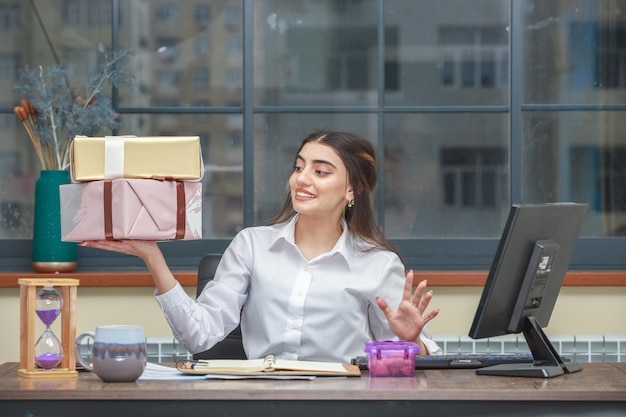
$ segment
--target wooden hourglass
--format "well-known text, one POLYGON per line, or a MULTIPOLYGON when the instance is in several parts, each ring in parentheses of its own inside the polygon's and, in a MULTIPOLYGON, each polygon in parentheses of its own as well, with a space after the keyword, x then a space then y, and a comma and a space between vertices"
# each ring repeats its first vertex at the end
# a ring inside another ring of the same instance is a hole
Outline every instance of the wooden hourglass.
POLYGON ((17 374, 26 378, 60 378, 77 376, 74 343, 76 336, 76 298, 79 279, 45 279, 23 278, 18 280, 20 287, 20 367, 17 374), (61 339, 57 338, 50 328, 60 314, 61 318, 61 339), (47 327, 35 342, 35 330, 37 318, 47 327))

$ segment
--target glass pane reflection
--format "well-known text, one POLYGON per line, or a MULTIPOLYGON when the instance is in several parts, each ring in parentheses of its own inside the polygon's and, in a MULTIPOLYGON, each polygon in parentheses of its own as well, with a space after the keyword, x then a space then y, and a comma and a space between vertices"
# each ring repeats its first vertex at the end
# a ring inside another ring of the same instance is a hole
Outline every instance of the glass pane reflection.
POLYGON ((626 26, 623 13, 626 3, 620 1, 556 0, 552 1, 532 0, 525 0, 521 10, 525 12, 523 16, 524 84, 524 102, 531 104, 547 103, 578 104, 620 104, 624 103, 623 94, 626 85, 626 26))
POLYGON ((585 236, 626 236, 626 147, 618 138, 626 137, 626 120, 621 112, 529 112, 524 114, 523 173, 522 178, 523 202, 538 203, 561 201, 579 201, 590 203, 581 234, 585 236))
POLYGON ((474 237, 497 237, 501 232, 510 202, 509 187, 509 148, 507 132, 508 114, 393 114, 385 116, 385 233, 392 238, 427 237, 443 238, 474 237))
POLYGON ((498 0, 449 0, 436 2, 428 0, 386 0, 384 4, 385 46, 385 105, 506 105, 508 101, 509 2, 498 0))
POLYGON ((298 106, 373 105, 377 104, 378 74, 377 58, 378 54, 378 2, 373 0, 347 1, 328 0, 314 1, 255 0, 254 5, 255 36, 254 41, 254 76, 256 105, 264 106, 293 105, 298 106))
POLYGON ((132 47, 137 53, 134 70, 139 88, 131 97, 125 97, 124 106, 149 107, 239 107, 242 103, 243 71, 243 6, 241 0, 226 0, 203 2, 192 0, 181 0, 169 3, 128 1, 121 1, 120 45, 132 47))
POLYGON ((0 106, 3 111, 0 115, 0 130, 2 137, 0 144, 0 239, 28 239, 32 238, 34 183, 39 176, 40 164, 25 128, 13 114, 13 108, 22 101, 13 88, 19 83, 18 70, 27 66, 32 69, 62 64, 67 72, 69 85, 75 95, 84 95, 87 76, 101 65, 99 50, 110 51, 112 18, 110 2, 71 2, 59 0, 38 0, 26 2, 2 0, 0 4, 0 29, 2 33, 2 50, 0 54, 0 106))

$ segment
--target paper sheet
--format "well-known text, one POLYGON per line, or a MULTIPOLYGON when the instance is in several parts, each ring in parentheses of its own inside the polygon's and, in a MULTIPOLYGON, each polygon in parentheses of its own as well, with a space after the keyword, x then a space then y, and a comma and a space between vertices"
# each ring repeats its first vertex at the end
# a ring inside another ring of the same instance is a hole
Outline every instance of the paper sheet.
POLYGON ((137 381, 158 380, 190 380, 188 381, 197 380, 203 380, 206 378, 202 375, 193 375, 185 374, 179 371, 174 367, 161 365, 149 362, 148 362, 144 371, 137 381))
POLYGON ((313 380, 317 377, 310 375, 236 375, 214 374, 206 374, 198 375, 186 374, 179 371, 174 367, 161 365, 148 362, 144 371, 137 381, 161 380, 178 381, 184 380, 191 381, 219 379, 224 380, 259 379, 292 380, 313 380))

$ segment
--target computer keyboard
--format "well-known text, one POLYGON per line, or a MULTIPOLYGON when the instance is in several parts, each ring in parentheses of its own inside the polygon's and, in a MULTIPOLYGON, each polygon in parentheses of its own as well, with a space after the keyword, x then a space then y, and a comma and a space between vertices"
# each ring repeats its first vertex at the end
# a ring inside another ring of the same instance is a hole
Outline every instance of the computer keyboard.
MULTIPOLYGON (((454 354, 442 355, 420 356, 416 357, 415 369, 419 370, 424 369, 472 369, 507 363, 533 363, 533 356, 529 354, 454 354)), ((361 370, 368 370, 366 356, 358 356, 352 359, 351 364, 358 365, 361 370)))

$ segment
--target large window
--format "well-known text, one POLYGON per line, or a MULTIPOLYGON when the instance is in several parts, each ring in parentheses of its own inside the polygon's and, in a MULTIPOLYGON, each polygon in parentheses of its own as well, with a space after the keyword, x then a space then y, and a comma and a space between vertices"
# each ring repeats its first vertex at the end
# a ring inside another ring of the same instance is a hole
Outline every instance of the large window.
MULTIPOLYGON (((101 134, 164 135, 200 135, 206 172, 203 181, 203 240, 161 244, 173 269, 194 269, 203 253, 222 251, 236 233, 244 227, 267 222, 281 207, 294 154, 302 138, 312 130, 325 128, 351 130, 367 136, 378 150, 380 181, 374 197, 379 224, 400 250, 408 266, 417 269, 486 269, 490 264, 511 203, 586 202, 590 204, 572 266, 581 269, 624 269, 626 245, 626 151, 626 28, 620 11, 626 9, 626 0, 445 0, 340 0, 298 1, 270 0, 181 0, 177 1, 99 0, 0 0, 0 32, 3 37, 0 61, 0 270, 29 270, 33 190, 40 167, 24 129, 11 114, 19 99, 13 90, 18 67, 59 64, 67 66, 75 94, 98 63, 96 50, 130 46, 135 52, 131 64, 138 88, 134 91, 112 91, 113 104, 122 124, 118 131, 101 134)), ((143 268, 138 259, 79 248, 80 270, 111 268, 143 268)))

